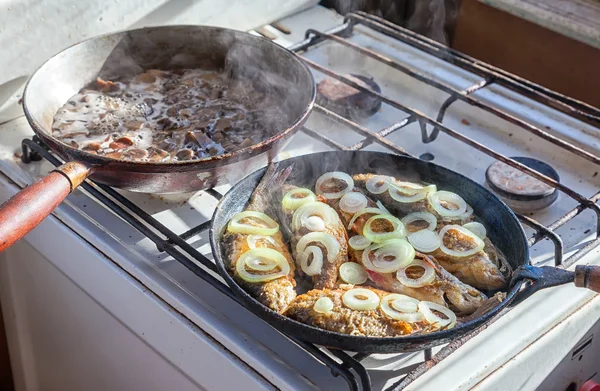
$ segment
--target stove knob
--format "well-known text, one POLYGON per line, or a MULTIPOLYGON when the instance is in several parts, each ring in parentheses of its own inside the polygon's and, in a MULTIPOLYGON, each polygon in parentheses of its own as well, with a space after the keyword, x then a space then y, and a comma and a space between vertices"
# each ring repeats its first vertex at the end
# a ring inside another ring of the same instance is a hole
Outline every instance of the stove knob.
POLYGON ((578 391, 600 391, 600 384, 593 381, 594 380, 589 380, 580 387, 578 391))

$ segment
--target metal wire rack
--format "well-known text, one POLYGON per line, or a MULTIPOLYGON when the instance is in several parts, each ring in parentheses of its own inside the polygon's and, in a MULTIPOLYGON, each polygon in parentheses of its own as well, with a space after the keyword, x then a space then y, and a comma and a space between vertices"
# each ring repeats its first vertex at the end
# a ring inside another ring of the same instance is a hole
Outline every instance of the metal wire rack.
MULTIPOLYGON (((443 122, 446 111, 455 102, 462 101, 495 115, 582 158, 599 165, 600 158, 578 147, 500 109, 487 104, 470 95, 474 92, 498 84, 552 107, 566 114, 596 126, 600 125, 600 110, 537 85, 448 48, 436 42, 374 16, 358 12, 347 15, 343 24, 328 32, 321 32, 311 29, 306 32, 306 39, 289 49, 300 55, 315 45, 327 40, 336 42, 443 91, 450 95, 441 106, 435 119, 303 57, 307 64, 314 69, 370 95, 395 108, 409 114, 408 118, 376 131, 370 130, 323 107, 316 105, 315 110, 362 136, 362 140, 351 146, 345 146, 307 127, 300 130, 336 150, 359 150, 373 143, 379 144, 394 153, 412 156, 408 152, 385 137, 415 122, 420 125, 423 143, 431 143, 442 132, 555 188, 577 201, 578 206, 550 225, 546 226, 526 216, 519 216, 522 222, 534 229, 535 233, 529 240, 530 247, 546 237, 555 245, 555 264, 567 268, 600 244, 598 232, 596 238, 564 260, 562 241, 555 231, 587 209, 592 210, 600 222, 600 192, 589 198, 562 184, 446 126, 443 122), (358 23, 451 63, 482 77, 483 81, 462 90, 458 90, 373 51, 347 40, 358 23)), ((222 293, 239 302, 231 290, 212 274, 217 272, 215 264, 196 250, 187 240, 209 228, 210 221, 201 224, 180 235, 176 234, 112 188, 86 180, 82 187, 93 197, 155 243, 158 249, 165 252, 222 293)), ((346 352, 319 347, 287 336, 295 343, 329 368, 333 376, 342 376, 351 390, 372 390, 368 372, 360 362, 369 356, 362 354, 352 355, 346 352)), ((402 390, 431 368, 449 356, 494 321, 451 343, 433 355, 430 349, 423 351, 425 361, 385 391, 402 390)), ((44 158, 56 166, 63 163, 36 138, 22 141, 23 154, 21 159, 26 163, 44 158)), ((205 192, 218 200, 222 195, 212 189, 205 192)))

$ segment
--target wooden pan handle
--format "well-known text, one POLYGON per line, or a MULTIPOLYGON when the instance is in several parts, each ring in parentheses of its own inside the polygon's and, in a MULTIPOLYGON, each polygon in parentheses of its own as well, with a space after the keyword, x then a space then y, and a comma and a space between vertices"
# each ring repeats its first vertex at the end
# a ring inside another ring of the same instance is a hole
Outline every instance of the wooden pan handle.
POLYGON ((0 252, 9 247, 24 236, 34 228, 56 208, 68 195, 74 189, 82 183, 91 170, 81 163, 69 162, 58 167, 46 176, 41 178, 12 197, 0 206, 0 252))
POLYGON ((577 287, 582 287, 590 289, 596 292, 600 293, 600 266, 584 265, 578 265, 575 269, 575 277, 574 282, 577 287))

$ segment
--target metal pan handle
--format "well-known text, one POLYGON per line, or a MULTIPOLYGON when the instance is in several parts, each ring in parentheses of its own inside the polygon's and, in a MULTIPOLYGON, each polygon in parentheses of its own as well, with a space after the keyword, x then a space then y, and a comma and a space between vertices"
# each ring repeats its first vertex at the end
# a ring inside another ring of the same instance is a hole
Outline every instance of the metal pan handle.
POLYGON ((542 289, 574 282, 575 286, 589 289, 594 291, 600 293, 600 266, 588 265, 577 265, 574 272, 555 267, 545 266, 539 267, 527 265, 518 268, 514 273, 511 282, 511 287, 524 280, 531 281, 517 296, 511 305, 517 304, 542 289))
POLYGON ((45 218, 67 197, 70 192, 80 185, 90 173, 90 168, 78 162, 68 162, 58 167, 46 176, 41 178, 12 197, 0 206, 0 252, 5 250, 32 230, 45 218))

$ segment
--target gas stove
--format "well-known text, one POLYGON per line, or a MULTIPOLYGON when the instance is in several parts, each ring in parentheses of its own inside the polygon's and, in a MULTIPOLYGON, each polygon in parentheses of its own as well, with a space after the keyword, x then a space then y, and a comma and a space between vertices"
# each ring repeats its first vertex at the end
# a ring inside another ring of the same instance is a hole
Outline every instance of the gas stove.
MULTIPOLYGON (((133 319, 138 301, 122 298, 116 309, 103 302, 104 308, 198 386, 225 389, 242 384, 247 388, 310 389, 446 389, 564 389, 592 378, 600 379, 592 364, 600 359, 592 344, 600 302, 594 293, 568 285, 540 291, 481 330, 445 346, 417 353, 385 355, 364 355, 325 349, 285 336, 244 309, 216 273, 208 241, 208 229, 213 210, 229 186, 191 194, 161 196, 124 192, 89 182, 69 196, 53 216, 98 254, 172 316, 187 325, 191 335, 165 335, 133 319), (198 358, 214 353, 214 363, 198 358), (215 379, 206 383, 212 367, 215 379), (555 365, 563 370, 551 373, 555 365), (181 355, 173 350, 181 345, 181 355), (200 361, 206 368, 195 368, 200 361)), ((549 264, 600 263, 597 217, 592 204, 599 200, 600 140, 597 136, 600 111, 527 82, 373 16, 357 12, 344 17, 318 6, 252 32, 269 38, 304 57, 318 82, 329 76, 382 100, 382 107, 372 116, 353 121, 318 105, 303 129, 294 136, 279 159, 325 150, 373 150, 412 155, 447 167, 484 184, 486 169, 497 160, 522 168, 506 157, 531 157, 553 166, 561 182, 531 173, 559 190, 558 200, 541 211, 522 212, 522 220, 530 238, 532 264, 549 264), (373 79, 382 90, 379 95, 347 78, 348 73, 373 79)), ((61 162, 35 141, 24 117, 1 124, 1 168, 7 180, 20 188, 61 162)), ((102 272, 82 269, 78 277, 65 271, 76 259, 63 255, 54 265, 84 290, 102 294, 102 272)), ((25 239, 38 243, 37 251, 57 254, 58 233, 50 237, 46 221, 25 239)), ((8 258, 0 271, 3 283, 11 273, 8 258)), ((14 186, 5 184, 1 194, 15 192, 14 186)))

